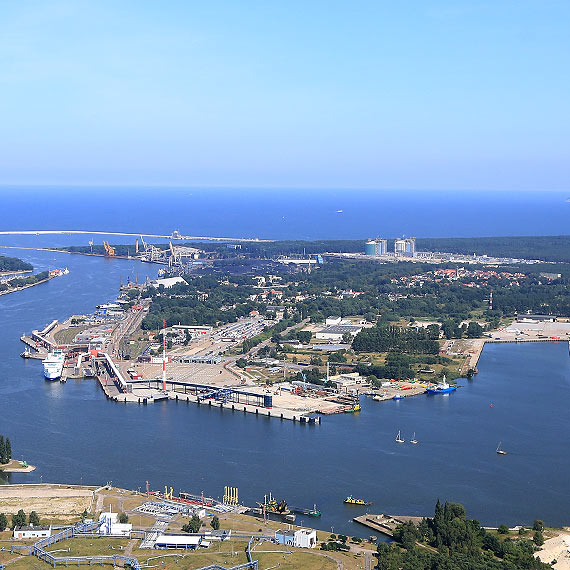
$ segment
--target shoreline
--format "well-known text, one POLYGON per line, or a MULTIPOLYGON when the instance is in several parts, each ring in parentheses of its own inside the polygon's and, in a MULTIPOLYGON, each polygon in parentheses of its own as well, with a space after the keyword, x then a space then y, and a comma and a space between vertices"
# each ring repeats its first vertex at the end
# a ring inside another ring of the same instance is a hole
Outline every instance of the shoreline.
POLYGON ((0 292, 0 296, 20 291, 22 291, 28 288, 45 283, 52 279, 56 277, 55 275, 53 276, 47 277, 46 279, 30 284, 25 285, 25 286, 14 288, 8 289, 10 290, 0 292))
POLYGON ((11 459, 9 463, 0 465, 0 472, 9 473, 25 473, 34 471, 37 467, 29 464, 24 466, 22 461, 11 459))

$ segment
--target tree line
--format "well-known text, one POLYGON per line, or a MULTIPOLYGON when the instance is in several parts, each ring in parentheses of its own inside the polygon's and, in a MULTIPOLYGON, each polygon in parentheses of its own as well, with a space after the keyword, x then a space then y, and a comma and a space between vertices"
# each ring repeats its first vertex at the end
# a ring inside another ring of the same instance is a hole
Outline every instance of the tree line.
POLYGON ((29 263, 25 262, 19 258, 3 256, 0 256, 0 272, 25 271, 29 271, 33 270, 33 266, 29 263))
MULTIPOLYGON (((11 520, 11 528, 20 527, 28 525, 32 526, 37 526, 41 525, 39 516, 36 511, 31 511, 28 517, 24 511, 25 510, 20 509, 17 513, 12 515, 11 520)), ((0 513, 0 532, 4 531, 9 525, 7 516, 3 513, 0 513)))
MULTIPOLYGON (((535 520, 533 539, 525 538, 522 534, 515 538, 505 537, 502 541, 494 534, 484 529, 477 520, 468 520, 463 505, 447 501, 443 506, 438 499, 433 518, 425 518, 417 525, 410 521, 398 526, 393 534, 395 542, 391 544, 384 543, 378 544, 378 570, 395 570, 402 568, 409 570, 519 570, 546 570, 552 567, 534 558, 535 546, 541 545, 543 523, 535 520)), ((510 533, 506 525, 501 525, 498 532, 505 535, 510 533)))
POLYGON ((17 288, 23 287, 27 285, 31 285, 44 280, 49 277, 49 271, 44 271, 37 274, 26 277, 20 277, 12 279, 4 283, 0 283, 0 291, 4 291, 17 288))
POLYGON ((0 434, 0 464, 8 464, 12 457, 12 451, 10 439, 8 437, 4 438, 4 436, 0 434))
POLYGON ((412 327, 408 328, 390 325, 379 324, 371 328, 364 328, 357 334, 352 343, 352 348, 357 352, 396 352, 414 354, 439 354, 439 344, 437 340, 439 337, 439 325, 430 325, 428 329, 421 327, 416 328, 412 327))

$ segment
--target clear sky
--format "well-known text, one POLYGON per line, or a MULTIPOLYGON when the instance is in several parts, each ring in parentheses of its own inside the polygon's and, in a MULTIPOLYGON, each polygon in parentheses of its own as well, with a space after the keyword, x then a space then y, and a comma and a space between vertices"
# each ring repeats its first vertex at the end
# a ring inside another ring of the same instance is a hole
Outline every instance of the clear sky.
POLYGON ((337 187, 465 189, 570 189, 570 1, 449 0, 345 1, 151 0, 5 0, 1 5, 0 32, 0 184, 106 184, 337 187))

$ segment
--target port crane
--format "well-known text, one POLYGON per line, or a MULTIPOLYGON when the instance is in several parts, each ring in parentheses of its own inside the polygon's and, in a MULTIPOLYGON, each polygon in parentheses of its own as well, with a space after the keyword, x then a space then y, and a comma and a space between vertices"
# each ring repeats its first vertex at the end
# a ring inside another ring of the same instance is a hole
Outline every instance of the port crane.
POLYGON ((142 234, 140 237, 143 250, 141 254, 141 260, 151 262, 166 262, 166 252, 163 250, 151 244, 147 244, 144 240, 142 234))
POLYGON ((110 257, 116 256, 115 255, 115 249, 110 245, 108 241, 103 241, 103 245, 105 250, 105 256, 110 257))

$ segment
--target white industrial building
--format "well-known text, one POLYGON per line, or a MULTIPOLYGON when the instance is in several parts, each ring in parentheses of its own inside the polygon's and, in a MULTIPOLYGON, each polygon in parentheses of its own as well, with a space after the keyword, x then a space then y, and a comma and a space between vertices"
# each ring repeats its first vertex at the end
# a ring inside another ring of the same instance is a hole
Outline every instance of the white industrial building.
POLYGON ((38 526, 30 525, 28 526, 15 526, 13 533, 13 538, 18 539, 28 539, 43 538, 50 537, 52 533, 52 526, 38 526))
POLYGON ((202 537, 198 535, 187 534, 185 535, 160 535, 155 542, 154 547, 158 549, 183 549, 187 550, 189 549, 193 550, 198 548, 202 542, 202 537))
POLYGON ((328 381, 332 382, 339 391, 344 392, 350 392, 359 388, 367 382, 366 377, 361 375, 357 372, 352 372, 354 373, 349 373, 329 376, 328 381))
POLYGON ((343 319, 339 316, 328 316, 325 321, 325 325, 328 326, 340 325, 343 319))
POLYGON ((132 530, 132 524, 128 523, 120 523, 118 519, 119 517, 118 513, 113 513, 109 511, 101 513, 99 520, 104 522, 99 528, 99 533, 104 535, 113 536, 123 536, 130 537, 132 530))
POLYGON ((362 330, 363 326, 359 325, 333 325, 331 326, 326 326, 322 328, 315 333, 316 339, 321 340, 325 340, 335 342, 342 342, 344 333, 348 333, 354 337, 362 330))
POLYGON ((187 282, 181 277, 171 277, 167 278, 156 279, 153 283, 157 288, 161 285, 167 289, 172 287, 177 284, 181 283, 185 284, 187 282))
POLYGON ((302 529, 285 530, 281 529, 275 532, 275 543, 302 548, 314 548, 317 544, 317 539, 316 530, 301 528, 302 529))

